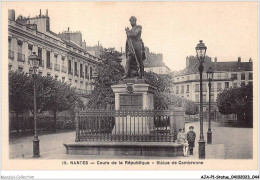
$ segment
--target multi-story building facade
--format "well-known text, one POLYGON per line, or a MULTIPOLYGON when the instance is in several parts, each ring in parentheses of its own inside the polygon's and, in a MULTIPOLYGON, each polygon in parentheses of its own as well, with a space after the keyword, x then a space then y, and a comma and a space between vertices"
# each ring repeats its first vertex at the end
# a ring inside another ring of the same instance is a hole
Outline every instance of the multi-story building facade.
MULTIPOLYGON (((211 58, 206 57, 204 64, 203 79, 203 94, 204 110, 207 110, 208 106, 209 96, 209 92, 207 75, 206 73, 210 66, 214 71, 214 76, 212 81, 211 90, 211 100, 213 108, 216 109, 216 103, 217 95, 225 89, 225 88, 236 87, 250 83, 253 83, 252 59, 250 58, 249 62, 241 62, 240 56, 237 61, 223 62, 218 62, 216 57, 212 63, 211 58)), ((184 70, 174 73, 174 94, 199 103, 200 97, 200 91, 199 82, 200 78, 198 69, 199 63, 196 57, 191 56, 186 58, 186 67, 184 70)))
POLYGON ((90 54, 82 47, 78 44, 72 41, 62 37, 50 30, 50 19, 47 10, 45 15, 40 14, 39 16, 32 18, 24 18, 21 16, 15 21, 15 10, 9 10, 8 25, 8 46, 9 70, 17 70, 22 72, 29 73, 30 67, 28 57, 34 52, 41 57, 40 65, 38 71, 39 75, 46 76, 51 76, 57 80, 70 83, 77 88, 78 93, 82 96, 83 101, 87 102, 87 97, 93 89, 93 77, 96 67, 100 65, 100 59, 90 54))

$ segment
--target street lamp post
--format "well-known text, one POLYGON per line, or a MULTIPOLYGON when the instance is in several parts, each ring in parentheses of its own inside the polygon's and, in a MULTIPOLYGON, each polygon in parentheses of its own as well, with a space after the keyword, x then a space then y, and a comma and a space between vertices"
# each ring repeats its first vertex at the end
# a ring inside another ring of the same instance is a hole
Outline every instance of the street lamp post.
POLYGON ((33 157, 35 158, 40 157, 39 144, 38 134, 37 129, 37 111, 36 94, 36 79, 37 75, 36 73, 39 66, 40 57, 36 55, 36 52, 32 52, 34 53, 28 57, 29 61, 31 67, 30 67, 33 72, 32 74, 33 78, 34 86, 34 119, 34 131, 33 148, 33 157))
POLYGON ((208 126, 207 139, 207 144, 212 144, 212 138, 211 123, 211 84, 213 77, 214 72, 212 68, 210 67, 207 72, 207 77, 209 82, 208 87, 209 85, 209 122, 208 126))
POLYGON ((200 40, 195 49, 196 49, 197 57, 200 63, 199 67, 200 79, 200 138, 198 143, 199 145, 199 157, 200 159, 204 159, 205 157, 205 142, 203 132, 203 95, 202 82, 202 78, 203 68, 204 70, 203 64, 205 57, 207 48, 203 42, 204 41, 200 40))

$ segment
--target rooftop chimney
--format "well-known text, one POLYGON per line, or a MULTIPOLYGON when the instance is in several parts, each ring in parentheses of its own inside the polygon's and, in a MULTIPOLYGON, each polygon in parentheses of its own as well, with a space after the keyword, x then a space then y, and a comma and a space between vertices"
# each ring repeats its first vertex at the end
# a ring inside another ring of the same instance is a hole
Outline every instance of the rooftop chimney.
POLYGON ((250 56, 249 62, 252 62, 252 58, 250 56))
POLYGON ((41 8, 40 11, 40 15, 39 15, 41 18, 41 8))
POLYGON ((69 31, 69 26, 68 28, 68 33, 69 31))
POLYGON ((215 57, 214 60, 215 64, 217 61, 217 57, 215 57))
POLYGON ((241 57, 238 57, 238 62, 241 63, 241 57))
POLYGON ((8 19, 14 21, 15 21, 15 10, 13 9, 8 9, 8 19))
POLYGON ((48 17, 48 9, 46 9, 46 17, 48 17))

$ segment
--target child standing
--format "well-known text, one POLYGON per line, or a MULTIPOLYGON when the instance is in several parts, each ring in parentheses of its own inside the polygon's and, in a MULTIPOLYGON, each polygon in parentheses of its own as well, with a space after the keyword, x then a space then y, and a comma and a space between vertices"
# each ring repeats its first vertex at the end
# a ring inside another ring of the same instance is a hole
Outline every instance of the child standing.
POLYGON ((194 127, 192 126, 190 126, 189 129, 190 130, 187 134, 187 138, 189 146, 190 155, 193 155, 193 148, 195 147, 195 143, 196 133, 192 130, 194 130, 194 127))
POLYGON ((177 143, 181 144, 183 147, 183 154, 184 156, 188 156, 188 145, 189 145, 188 143, 186 134, 184 129, 179 129, 179 133, 177 135, 177 143))

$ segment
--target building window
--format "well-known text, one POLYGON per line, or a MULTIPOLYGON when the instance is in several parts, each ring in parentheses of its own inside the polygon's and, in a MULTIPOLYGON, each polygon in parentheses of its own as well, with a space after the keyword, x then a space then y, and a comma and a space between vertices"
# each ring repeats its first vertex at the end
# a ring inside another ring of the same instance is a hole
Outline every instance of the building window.
POLYGON ((233 87, 236 88, 237 87, 237 83, 233 83, 233 87))
POLYGON ((83 64, 80 64, 80 77, 83 77, 81 78, 85 77, 83 75, 83 64))
POLYGON ((199 75, 197 73, 195 76, 196 80, 199 80, 199 75))
POLYGON ((69 60, 68 63, 68 70, 69 74, 72 74, 71 64, 71 60, 69 60))
POLYGON ((54 54, 56 65, 58 62, 58 55, 56 54, 54 54))
POLYGON ((214 102, 214 93, 211 93, 210 96, 211 102, 214 102))
POLYGON ((249 81, 248 84, 253 85, 253 82, 251 81, 249 81))
POLYGON ((56 74, 55 79, 56 80, 58 80, 58 76, 56 74))
POLYGON ((90 79, 92 79, 92 67, 90 67, 90 79))
POLYGON ((202 87, 203 92, 206 92, 207 91, 206 84, 203 84, 202 87))
POLYGON ((181 94, 185 93, 184 92, 184 86, 181 86, 181 94))
POLYGON ((46 63, 47 67, 51 67, 50 58, 50 51, 47 51, 46 54, 46 63))
POLYGON ((88 79, 89 79, 88 68, 88 66, 85 66, 85 78, 88 79))
POLYGON ((218 73, 217 76, 218 79, 221 79, 221 73, 218 73))
POLYGON ((11 50, 11 38, 9 38, 8 41, 8 49, 11 50))
POLYGON ((249 80, 252 80, 253 78, 253 74, 251 73, 249 73, 249 80))
POLYGON ((217 83, 217 91, 221 91, 222 87, 221 88, 221 83, 217 83))
POLYGON ((237 74, 232 74, 232 78, 233 80, 237 80, 237 74))
POLYGON ((33 46, 29 44, 28 45, 28 56, 30 56, 32 54, 33 46))
POLYGON ((215 83, 211 82, 211 91, 214 91, 214 87, 215 83))
POLYGON ((42 76, 42 73, 43 72, 39 71, 39 76, 42 76))
POLYGON ((74 62, 74 69, 75 73, 74 71, 76 77, 77 76, 78 76, 77 63, 78 62, 74 62))
POLYGON ((242 81, 241 84, 241 86, 245 86, 245 81, 242 81))
POLYGON ((187 93, 189 93, 189 85, 187 85, 186 92, 187 93))
POLYGON ((195 102, 199 102, 199 94, 196 94, 195 97, 195 102))
POLYGON ((207 98, 205 97, 207 97, 206 94, 203 94, 203 102, 207 102, 206 101, 207 98))
POLYGON ((189 94, 187 94, 187 97, 189 97, 189 94))
POLYGON ((229 82, 225 82, 225 88, 229 88, 229 82))
POLYGON ((50 77, 52 75, 49 73, 47 73, 47 77, 50 77))
POLYGON ((64 84, 65 80, 65 77, 62 77, 62 81, 64 84))
POLYGON ((76 85, 77 84, 77 80, 75 80, 76 85))
POLYGON ((19 43, 18 41, 18 53, 22 54, 22 43, 21 42, 19 43))
POLYGON ((199 84, 195 84, 195 92, 199 92, 199 84))
POLYGON ((179 86, 176 86, 176 94, 179 94, 179 86))
POLYGON ((225 78, 228 79, 228 75, 230 74, 226 73, 225 74, 225 78))
POLYGON ((12 66, 13 65, 9 64, 9 68, 7 69, 11 70, 12 66))
POLYGON ((245 80, 245 74, 243 72, 241 75, 241 80, 245 80))
POLYGON ((38 55, 40 58, 39 65, 42 66, 43 65, 42 58, 42 49, 40 48, 38 48, 38 55))

